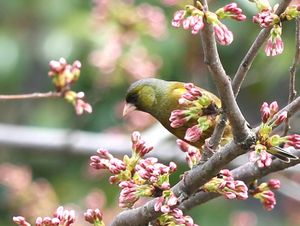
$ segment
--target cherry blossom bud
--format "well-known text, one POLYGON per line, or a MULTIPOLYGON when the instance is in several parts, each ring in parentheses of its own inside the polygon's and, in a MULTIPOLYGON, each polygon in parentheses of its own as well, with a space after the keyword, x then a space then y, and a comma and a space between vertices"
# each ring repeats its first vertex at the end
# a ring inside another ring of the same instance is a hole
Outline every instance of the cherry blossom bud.
POLYGON ((277 117, 275 123, 277 125, 279 125, 287 119, 287 111, 284 111, 280 113, 277 117))
POLYGON ((296 134, 291 134, 293 135, 288 135, 287 137, 288 141, 287 144, 294 147, 296 149, 300 149, 300 135, 296 134))
POLYGON ((109 153, 109 151, 108 150, 103 148, 99 148, 97 151, 97 154, 100 156, 98 157, 110 159, 114 157, 109 153))
POLYGON ((202 154, 201 153, 199 149, 179 139, 176 140, 178 141, 176 141, 181 150, 186 153, 186 160, 188 164, 189 167, 191 168, 199 163, 201 159, 202 154))
POLYGON ((242 21, 246 19, 246 17, 243 13, 242 9, 238 7, 239 6, 235 3, 231 3, 224 6, 224 7, 217 10, 216 13, 217 14, 219 18, 223 19, 228 17, 239 21, 242 21))
POLYGON ((195 142, 199 140, 202 134, 202 130, 200 129, 198 125, 196 125, 192 127, 187 129, 185 135, 184 139, 191 142, 195 142))
POLYGON ((275 194, 270 190, 260 190, 258 186, 258 188, 256 192, 253 196, 255 198, 259 199, 263 204, 265 209, 269 211, 270 211, 275 207, 276 203, 275 194))
POLYGON ((25 218, 22 216, 17 216, 13 217, 14 224, 15 223, 20 226, 31 226, 31 224, 27 222, 25 218))
POLYGON ((268 187, 271 189, 279 189, 280 187, 280 180, 276 179, 270 179, 268 182, 268 187))
POLYGON ((266 10, 268 11, 264 11, 260 12, 254 16, 253 17, 253 22, 258 24, 261 26, 259 27, 265 28, 270 26, 274 24, 273 23, 275 19, 276 17, 277 19, 277 15, 271 12, 271 10, 266 10))
POLYGON ((282 31, 282 27, 279 25, 274 25, 270 33, 270 37, 267 42, 265 49, 265 52, 267 56, 275 56, 280 54, 283 52, 284 46, 283 42, 281 38, 282 31))
POLYGON ((260 109, 262 121, 265 123, 267 122, 271 115, 271 111, 267 103, 265 102, 264 102, 261 107, 260 109))
POLYGON ((172 173, 176 171, 177 170, 177 166, 174 162, 170 162, 169 164, 170 172, 172 173))
POLYGON ((230 180, 233 180, 233 176, 232 172, 228 169, 222 169, 220 172, 221 175, 227 177, 225 178, 230 178, 230 180))
POLYGON ((161 211, 163 213, 169 213, 173 207, 177 204, 178 200, 178 198, 174 195, 172 191, 168 190, 166 190, 162 193, 164 194, 160 197, 158 199, 154 206, 155 211, 161 211))
POLYGON ((273 101, 269 106, 271 113, 274 114, 278 112, 279 108, 277 101, 273 101))
POLYGON ((92 108, 90 104, 86 102, 81 99, 77 99, 75 106, 76 114, 79 115, 83 114, 84 112, 91 113, 92 113, 92 108))
POLYGON ((244 182, 243 181, 235 180, 234 179, 229 171, 230 170, 222 170, 221 172, 220 170, 221 179, 219 176, 215 177, 205 184, 203 187, 204 190, 210 192, 215 192, 223 195, 228 199, 235 199, 235 198, 243 200, 248 198, 248 189, 244 182), (227 178, 226 175, 230 175, 227 178))
POLYGON ((180 10, 176 12, 175 12, 172 22, 172 26, 176 27, 180 27, 181 24, 184 19, 185 14, 186 14, 185 10, 180 10))
POLYGON ((186 114, 184 110, 175 110, 171 112, 171 116, 170 116, 169 120, 171 123, 171 127, 176 128, 183 126, 187 121, 187 119, 185 115, 186 114))
POLYGON ((152 150, 153 150, 153 146, 146 146, 145 141, 141 139, 141 136, 139 132, 135 131, 136 132, 133 132, 131 137, 132 143, 132 148, 133 152, 139 156, 139 157, 143 157, 144 155, 148 153, 152 150))
POLYGON ((228 45, 232 43, 233 39, 233 34, 227 27, 227 26, 221 23, 217 24, 214 24, 213 27, 215 34, 216 39, 219 44, 224 45, 228 45))
POLYGON ((114 174, 118 174, 122 171, 126 169, 126 166, 124 162, 116 158, 112 158, 111 160, 110 158, 109 164, 110 162, 109 168, 108 168, 110 172, 114 174))
POLYGON ((281 37, 276 37, 274 41, 273 42, 272 38, 269 38, 265 47, 265 52, 267 56, 274 56, 278 55, 282 53, 284 49, 284 45, 282 40, 281 37))
POLYGON ((202 94, 202 93, 200 89, 196 87, 193 83, 188 83, 184 84, 184 86, 186 90, 186 91, 182 96, 182 97, 187 99, 191 101, 196 100, 203 95, 202 94))
POLYGON ((257 164, 259 168, 264 168, 270 166, 272 162, 271 153, 270 155, 267 151, 263 150, 258 154, 257 164))
POLYGON ((85 220, 90 223, 93 224, 96 222, 102 221, 102 218, 103 216, 100 210, 98 209, 88 209, 84 214, 85 220))

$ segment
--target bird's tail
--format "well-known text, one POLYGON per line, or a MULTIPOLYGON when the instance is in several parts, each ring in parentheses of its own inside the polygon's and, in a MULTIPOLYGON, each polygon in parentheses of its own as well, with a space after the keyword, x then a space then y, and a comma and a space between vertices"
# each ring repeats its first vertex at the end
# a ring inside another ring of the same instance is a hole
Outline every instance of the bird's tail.
POLYGON ((288 163, 292 160, 297 160, 298 158, 298 157, 288 152, 282 148, 281 148, 277 146, 275 147, 273 147, 268 150, 268 152, 276 157, 281 160, 288 163))

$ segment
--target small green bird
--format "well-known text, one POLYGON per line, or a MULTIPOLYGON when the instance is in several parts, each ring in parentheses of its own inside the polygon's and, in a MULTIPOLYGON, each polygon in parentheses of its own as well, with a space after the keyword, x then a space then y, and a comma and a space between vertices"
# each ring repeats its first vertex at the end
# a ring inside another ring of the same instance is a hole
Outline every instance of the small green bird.
MULTIPOLYGON (((222 111, 221 106, 221 102, 219 98, 210 92, 204 89, 195 86, 191 83, 185 83, 173 81, 168 81, 152 78, 148 78, 134 82, 129 88, 126 95, 126 103, 123 112, 123 117, 132 111, 137 110, 149 113, 154 117, 170 132, 178 138, 198 148, 201 148, 205 142, 205 140, 211 136, 222 111)), ((278 147, 266 151, 284 161, 289 161, 297 157, 278 147)), ((221 143, 222 145, 229 141, 232 137, 231 128, 228 122, 227 123, 221 143)))
MULTIPOLYGON (((188 103, 180 103, 180 100, 187 91, 187 85, 191 83, 184 83, 172 81, 168 81, 152 78, 140 80, 132 84, 127 91, 126 102, 123 112, 124 116, 133 110, 137 110, 149 113, 154 117, 169 131, 178 138, 199 148, 204 144, 206 138, 210 137, 213 131, 221 110, 221 102, 219 98, 207 90, 197 87, 192 87, 194 93, 199 94, 196 90, 199 90, 202 97, 205 96, 204 105, 201 111, 198 106, 194 106, 191 101, 185 101, 188 103), (209 119, 209 125, 205 125, 206 128, 200 132, 200 136, 198 140, 192 139, 188 139, 187 134, 187 130, 198 124, 198 118, 202 116, 207 116, 209 119), (173 125, 171 114, 175 117, 177 112, 177 121, 173 119, 173 125), (179 121, 179 125, 175 123, 179 121)), ((225 136, 231 137, 231 129, 228 124, 225 131, 225 136)))

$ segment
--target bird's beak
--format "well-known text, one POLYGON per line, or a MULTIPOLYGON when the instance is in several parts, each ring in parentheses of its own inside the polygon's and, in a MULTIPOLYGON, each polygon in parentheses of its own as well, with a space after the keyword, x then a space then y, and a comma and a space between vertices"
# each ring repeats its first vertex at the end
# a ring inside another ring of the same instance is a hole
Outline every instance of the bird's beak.
POLYGON ((123 117, 130 113, 131 112, 135 110, 136 110, 136 106, 134 106, 134 105, 129 103, 125 103, 125 105, 123 111, 123 117))

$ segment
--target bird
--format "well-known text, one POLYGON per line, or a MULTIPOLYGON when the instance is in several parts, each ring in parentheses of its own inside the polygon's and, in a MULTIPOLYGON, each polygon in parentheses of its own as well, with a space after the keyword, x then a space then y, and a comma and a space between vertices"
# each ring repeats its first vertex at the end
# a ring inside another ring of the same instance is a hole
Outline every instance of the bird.
MULTIPOLYGON (((211 136, 215 127, 218 122, 222 112, 221 100, 211 92, 199 87, 195 86, 191 83, 186 83, 175 81, 167 81, 155 78, 145 78, 137 81, 131 84, 126 93, 125 105, 123 111, 123 116, 125 116, 131 112, 136 110, 148 113, 158 120, 167 130, 181 140, 200 149, 205 144, 205 140, 211 136), (199 127, 200 122, 200 134, 198 134, 197 139, 187 136, 187 131, 192 128, 199 127), (195 117, 186 116, 187 112, 187 109, 191 109, 195 117), (197 108, 197 98, 202 98, 202 106, 197 108), (199 118, 204 119, 204 122, 203 120, 199 122, 199 118)), ((295 156, 280 148, 273 148, 269 153, 288 163, 290 160, 295 158, 295 156)), ((232 138, 231 126, 227 121, 221 143, 222 145, 230 141, 232 138)))
MULTIPOLYGON (((123 111, 123 117, 135 110, 142 111, 148 113, 158 120, 167 130, 178 138, 198 148, 202 146, 207 138, 210 137, 214 129, 214 125, 202 132, 200 139, 194 142, 185 139, 186 131, 194 125, 197 124, 197 120, 192 119, 180 126, 175 128, 171 126, 170 117, 172 112, 176 110, 184 110, 187 106, 180 104, 179 100, 187 90, 185 87, 187 83, 173 81, 169 81, 153 78, 149 78, 145 79, 142 79, 135 82, 128 88, 126 96, 126 102, 123 111)), ((219 111, 221 108, 221 101, 217 96, 202 88, 197 87, 202 94, 213 100, 213 104, 207 108, 205 113, 210 116, 216 116, 212 119, 215 124, 219 117, 219 111)), ((226 135, 231 137, 231 130, 230 126, 226 126, 225 133, 226 135)))

